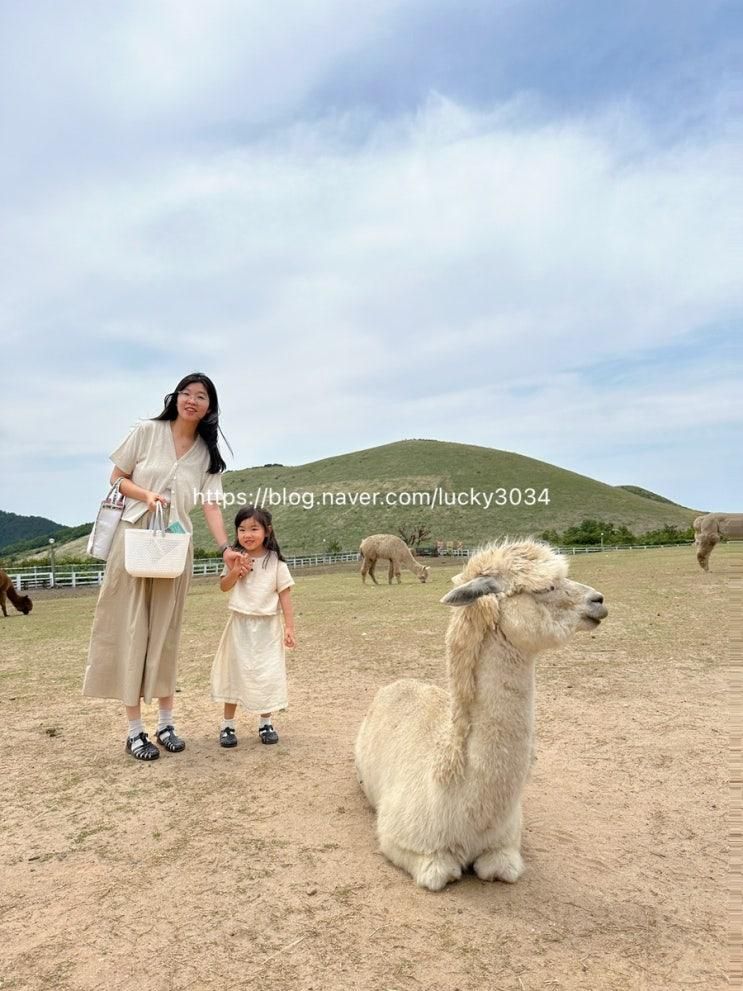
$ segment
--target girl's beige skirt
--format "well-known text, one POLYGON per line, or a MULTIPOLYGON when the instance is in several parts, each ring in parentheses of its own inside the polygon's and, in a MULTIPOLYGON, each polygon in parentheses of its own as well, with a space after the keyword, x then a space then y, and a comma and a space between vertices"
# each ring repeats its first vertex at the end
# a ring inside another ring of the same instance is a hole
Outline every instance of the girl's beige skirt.
POLYGON ((278 711, 287 707, 287 684, 281 615, 248 615, 230 609, 230 615, 214 659, 211 675, 212 699, 218 702, 239 703, 252 712, 265 713, 278 711))
POLYGON ((124 534, 128 527, 144 528, 147 524, 148 514, 136 523, 120 522, 115 534, 95 612, 83 689, 85 696, 118 699, 128 706, 137 705, 142 697, 148 704, 154 698, 165 698, 175 693, 178 651, 183 610, 192 572, 192 545, 182 575, 175 579, 155 579, 133 578, 124 568, 124 534))

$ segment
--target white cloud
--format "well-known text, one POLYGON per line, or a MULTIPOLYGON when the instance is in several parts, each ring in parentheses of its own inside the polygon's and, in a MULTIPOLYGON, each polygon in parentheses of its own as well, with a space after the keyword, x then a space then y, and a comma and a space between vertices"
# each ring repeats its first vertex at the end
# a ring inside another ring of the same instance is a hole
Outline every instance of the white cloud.
MULTIPOLYGON (((0 219, 9 238, 4 267, 5 400, 11 417, 3 440, 1 508, 55 515, 38 495, 33 509, 5 486, 24 475, 29 493, 44 491, 33 464, 53 453, 70 457, 104 455, 138 416, 151 415, 181 374, 200 366, 217 380, 237 466, 271 460, 305 460, 403 436, 434 436, 515 449, 592 474, 591 463, 607 468, 606 449, 623 451, 626 481, 644 482, 633 472, 631 447, 666 442, 685 428, 714 432, 741 420, 734 364, 714 375, 716 357, 700 355, 701 374, 643 384, 592 383, 587 371, 605 361, 630 361, 675 345, 730 322, 742 307, 732 205, 739 201, 741 141, 723 129, 658 149, 630 108, 578 119, 536 124, 518 102, 481 114, 434 93, 417 113, 368 127, 347 114, 276 128, 238 147, 211 146, 199 140, 199 98, 183 75, 198 53, 200 82, 223 94, 241 57, 253 22, 245 21, 225 48, 225 25, 239 8, 224 2, 202 38, 194 4, 165 6, 177 23, 171 42, 147 31, 145 6, 133 9, 131 29, 117 36, 110 78, 100 80, 104 105, 134 117, 152 92, 152 117, 172 115, 194 130, 186 140, 154 141, 140 163, 125 155, 120 168, 90 169, 80 181, 40 187, 35 201, 10 201, 0 219), (125 86, 122 66, 135 61, 143 71, 125 86), (515 398, 509 388, 530 382, 535 393, 515 398)), ((364 19, 306 55, 273 96, 259 86, 244 92, 254 112, 274 113, 273 98, 291 102, 325 67, 332 44, 353 47, 371 28, 364 19)), ((100 474, 87 467, 65 474, 60 516, 73 521, 93 514, 100 474)), ((293 59, 277 20, 261 33, 264 56, 286 67, 293 59)), ((299 14, 313 22, 337 17, 337 5, 307 6, 299 14)), ((710 474, 704 503, 713 504, 723 476, 710 474)))

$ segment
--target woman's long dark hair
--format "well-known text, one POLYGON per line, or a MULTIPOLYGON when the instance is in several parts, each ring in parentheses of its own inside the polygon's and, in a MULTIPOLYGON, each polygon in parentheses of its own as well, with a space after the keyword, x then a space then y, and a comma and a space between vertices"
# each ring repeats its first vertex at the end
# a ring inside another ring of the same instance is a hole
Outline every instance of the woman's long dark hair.
POLYGON ((266 531, 266 536, 263 543, 264 547, 268 552, 262 566, 265 567, 271 552, 275 553, 280 561, 285 561, 274 533, 272 522, 272 514, 267 510, 252 506, 246 506, 239 510, 235 518, 235 542, 233 548, 239 551, 243 549, 239 542, 237 532, 240 524, 249 519, 254 518, 266 531))
POLYGON ((202 384, 206 390, 209 398, 209 408, 207 414, 199 421, 196 432, 206 443, 210 455, 209 474, 216 474, 225 471, 227 466, 218 447, 218 438, 220 434, 231 453, 234 453, 219 426, 219 406, 216 388, 210 378, 202 373, 196 372, 185 376, 178 384, 173 392, 167 395, 164 400, 164 409, 160 415, 151 419, 162 421, 175 421, 178 415, 177 406, 178 394, 188 386, 197 383, 202 384))

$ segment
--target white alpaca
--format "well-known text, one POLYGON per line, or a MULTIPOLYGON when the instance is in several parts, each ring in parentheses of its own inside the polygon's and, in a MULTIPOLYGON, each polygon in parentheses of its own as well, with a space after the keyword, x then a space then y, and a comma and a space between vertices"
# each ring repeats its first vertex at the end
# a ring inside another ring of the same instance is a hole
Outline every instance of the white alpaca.
POLYGON ((377 810, 377 831, 381 851, 395 864, 409 872, 421 887, 438 891, 470 865, 482 880, 516 881, 524 869, 520 852, 521 795, 530 767, 533 735, 534 661, 538 652, 562 644, 578 629, 595 629, 607 614, 602 595, 590 587, 567 579, 567 562, 545 545, 531 540, 489 545, 471 558, 442 602, 458 607, 452 611, 446 638, 449 691, 417 680, 401 680, 382 688, 377 694, 360 729, 355 748, 357 775, 369 802, 377 810))
POLYGON ((389 560, 388 582, 392 584, 393 575, 397 578, 397 582, 401 583, 400 571, 401 567, 405 567, 414 572, 422 583, 426 583, 429 571, 429 567, 421 565, 416 561, 407 545, 401 538, 391 534, 376 534, 363 539, 360 546, 360 552, 363 558, 361 571, 362 581, 366 583, 366 575, 369 574, 375 584, 378 584, 374 571, 378 558, 389 560))

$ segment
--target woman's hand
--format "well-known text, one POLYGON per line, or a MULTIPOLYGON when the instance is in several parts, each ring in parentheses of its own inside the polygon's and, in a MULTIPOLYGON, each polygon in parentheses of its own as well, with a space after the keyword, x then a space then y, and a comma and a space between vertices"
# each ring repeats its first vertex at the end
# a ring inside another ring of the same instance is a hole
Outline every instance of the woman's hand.
POLYGON ((252 570, 252 563, 248 557, 243 553, 227 547, 223 553, 223 560, 226 566, 230 571, 234 570, 236 565, 246 560, 249 562, 248 570, 252 570))
POLYGON ((237 578, 241 578, 248 574, 252 569, 252 559, 245 554, 238 552, 234 552, 237 560, 234 560, 230 569, 231 573, 237 578))
POLYGON ((151 491, 145 490, 146 502, 150 512, 154 512, 158 502, 164 506, 168 506, 169 501, 165 495, 151 491))
POLYGON ((284 645, 289 648, 293 648, 296 647, 296 641, 295 634, 294 630, 290 628, 286 628, 284 635, 284 645))

